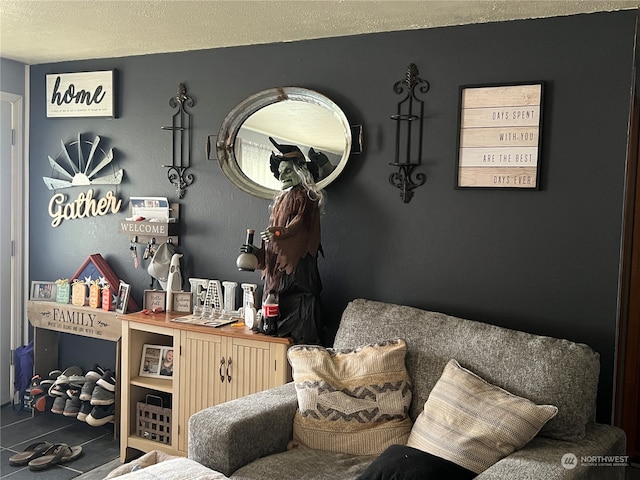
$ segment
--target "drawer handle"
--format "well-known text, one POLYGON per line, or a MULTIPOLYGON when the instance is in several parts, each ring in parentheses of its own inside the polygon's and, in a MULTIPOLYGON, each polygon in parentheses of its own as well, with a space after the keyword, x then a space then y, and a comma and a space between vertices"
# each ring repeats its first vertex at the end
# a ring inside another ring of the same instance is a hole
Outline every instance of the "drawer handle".
POLYGON ((227 378, 229 383, 231 383, 232 380, 231 371, 232 360, 231 357, 228 357, 227 364, 227 378))
POLYGON ((223 372, 223 368, 225 364, 225 359, 226 358, 222 357, 220 363, 219 374, 221 382, 222 383, 224 382, 225 376, 223 372))

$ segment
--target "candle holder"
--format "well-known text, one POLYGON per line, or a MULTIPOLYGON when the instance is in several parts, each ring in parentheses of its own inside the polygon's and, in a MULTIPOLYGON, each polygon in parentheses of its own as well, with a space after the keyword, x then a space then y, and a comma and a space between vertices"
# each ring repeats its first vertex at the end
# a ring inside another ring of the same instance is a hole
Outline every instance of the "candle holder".
POLYGON ((183 83, 181 83, 176 96, 170 99, 169 104, 172 108, 177 108, 176 113, 172 117, 172 126, 163 126, 162 129, 171 131, 173 135, 172 144, 172 165, 161 165, 168 169, 167 176, 171 184, 176 187, 176 191, 180 199, 184 197, 187 187, 193 183, 195 177, 190 173, 185 172, 190 167, 191 151, 191 116, 185 109, 185 105, 191 108, 194 104, 193 99, 186 94, 186 89, 183 83))
POLYGON ((419 86, 420 93, 424 94, 428 92, 430 87, 427 81, 418 77, 419 72, 416 65, 412 63, 408 67, 405 78, 395 83, 393 89, 396 94, 405 94, 404 98, 398 102, 397 113, 390 117, 396 124, 395 162, 388 164, 399 169, 391 174, 389 180, 392 185, 401 190, 400 195, 404 203, 408 203, 412 199, 415 188, 424 184, 427 177, 422 173, 415 174, 415 180, 412 176, 414 169, 421 164, 423 135, 424 102, 416 96, 415 87, 419 86), (404 159, 400 160, 401 150, 404 150, 404 159), (412 139, 417 135, 417 143, 412 139))

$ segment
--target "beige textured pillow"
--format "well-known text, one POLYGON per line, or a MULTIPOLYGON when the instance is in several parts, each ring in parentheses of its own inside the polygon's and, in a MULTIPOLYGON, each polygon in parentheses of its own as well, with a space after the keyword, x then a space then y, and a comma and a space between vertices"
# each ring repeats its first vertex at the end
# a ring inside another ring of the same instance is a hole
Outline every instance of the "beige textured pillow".
POLYGON ((453 462, 476 473, 480 473, 504 457, 521 448, 537 434, 544 424, 556 415, 558 411, 557 407, 550 405, 537 405, 530 401, 512 394, 486 381, 462 367, 454 360, 450 360, 428 398, 423 411, 418 417, 412 429, 407 445, 427 452, 453 462))
POLYGON ((412 426, 408 411, 412 396, 410 379, 405 365, 406 345, 404 340, 398 339, 347 350, 337 351, 318 346, 292 346, 287 353, 292 367, 299 407, 294 418, 293 439, 296 444, 319 450, 358 455, 377 455, 393 444, 405 444, 412 426))

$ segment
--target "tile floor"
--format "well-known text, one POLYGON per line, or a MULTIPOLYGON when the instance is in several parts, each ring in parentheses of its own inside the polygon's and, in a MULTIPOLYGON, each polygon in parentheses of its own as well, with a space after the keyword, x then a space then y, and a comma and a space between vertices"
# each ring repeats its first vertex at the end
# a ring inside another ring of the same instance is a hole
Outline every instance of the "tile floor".
POLYGON ((34 417, 28 411, 16 412, 9 405, 0 408, 0 479, 5 480, 29 480, 33 479, 62 480, 72 479, 111 461, 119 457, 119 442, 114 437, 112 422, 96 428, 74 418, 48 413, 40 414, 34 417), (28 466, 18 467, 9 465, 9 457, 32 443, 42 440, 52 442, 60 442, 72 445, 83 445, 83 456, 67 464, 55 466, 46 470, 35 472, 29 470, 28 466))
MULTIPOLYGON (((113 423, 98 427, 92 427, 73 418, 47 413, 32 417, 30 412, 14 412, 10 405, 0 408, 0 480, 33 480, 37 479, 56 480, 66 480, 74 478, 78 480, 102 480, 106 474, 119 465, 119 444, 113 433, 113 423), (83 456, 66 465, 59 465, 43 471, 37 472, 30 471, 27 466, 17 467, 9 465, 8 457, 17 452, 23 451, 26 446, 40 440, 52 442, 62 442, 72 445, 83 445, 83 456)), ((640 464, 626 468, 626 480, 640 480, 640 464)))

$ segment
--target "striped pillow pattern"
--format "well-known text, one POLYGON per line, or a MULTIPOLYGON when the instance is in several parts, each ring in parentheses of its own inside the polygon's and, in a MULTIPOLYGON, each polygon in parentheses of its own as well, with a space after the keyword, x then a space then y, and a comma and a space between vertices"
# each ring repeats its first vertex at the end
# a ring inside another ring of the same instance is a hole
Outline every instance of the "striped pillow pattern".
POLYGON ((405 365, 406 345, 404 340, 398 339, 380 343, 367 345, 351 350, 335 350, 317 346, 300 345, 291 347, 288 352, 298 399, 298 409, 294 417, 293 434, 294 443, 319 450, 357 455, 378 455, 392 444, 406 444, 412 425, 408 412, 412 397, 411 382, 405 365))
POLYGON ((557 407, 550 405, 537 405, 527 399, 519 397, 487 382, 473 373, 460 366, 456 360, 450 360, 426 401, 423 412, 418 416, 410 434, 407 445, 441 457, 479 474, 501 459, 527 444, 539 431, 543 425, 558 413, 557 407))

